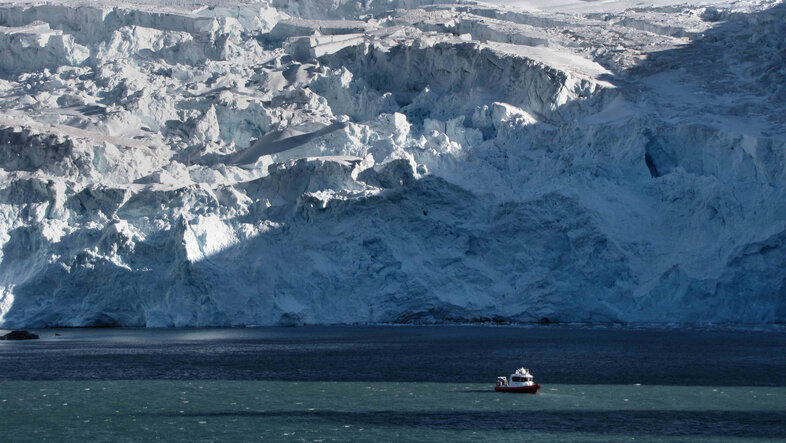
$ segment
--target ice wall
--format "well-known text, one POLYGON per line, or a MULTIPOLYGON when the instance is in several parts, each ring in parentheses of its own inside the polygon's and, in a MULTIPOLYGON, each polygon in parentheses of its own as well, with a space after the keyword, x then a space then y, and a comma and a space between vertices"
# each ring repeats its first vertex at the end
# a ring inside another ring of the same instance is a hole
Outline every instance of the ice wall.
POLYGON ((2 327, 121 325, 146 326, 203 326, 334 323, 531 322, 544 318, 566 322, 699 323, 778 323, 786 320, 786 136, 782 31, 786 10, 780 2, 651 7, 563 13, 552 10, 523 10, 466 1, 329 2, 277 1, 195 5, 142 2, 120 6, 60 3, 0 6, 0 312, 2 327))

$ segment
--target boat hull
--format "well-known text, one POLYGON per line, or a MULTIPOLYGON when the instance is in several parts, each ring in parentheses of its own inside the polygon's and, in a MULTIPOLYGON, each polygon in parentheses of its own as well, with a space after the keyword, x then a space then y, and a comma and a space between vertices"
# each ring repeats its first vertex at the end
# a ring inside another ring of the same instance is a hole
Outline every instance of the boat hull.
POLYGON ((500 392, 517 393, 536 394, 539 390, 541 386, 540 384, 533 384, 535 385, 527 386, 514 387, 506 386, 495 386, 495 391, 500 392))

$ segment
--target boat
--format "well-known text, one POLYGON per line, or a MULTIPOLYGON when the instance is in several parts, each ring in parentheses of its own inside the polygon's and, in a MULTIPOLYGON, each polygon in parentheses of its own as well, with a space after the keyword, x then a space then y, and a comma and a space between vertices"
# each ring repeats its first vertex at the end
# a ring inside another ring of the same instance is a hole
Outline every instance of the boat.
POLYGON ((533 377, 527 368, 518 368, 515 373, 510 375, 509 379, 501 376, 497 378, 497 383, 495 387, 495 391, 500 392, 520 393, 537 394, 541 386, 541 385, 533 382, 533 377))

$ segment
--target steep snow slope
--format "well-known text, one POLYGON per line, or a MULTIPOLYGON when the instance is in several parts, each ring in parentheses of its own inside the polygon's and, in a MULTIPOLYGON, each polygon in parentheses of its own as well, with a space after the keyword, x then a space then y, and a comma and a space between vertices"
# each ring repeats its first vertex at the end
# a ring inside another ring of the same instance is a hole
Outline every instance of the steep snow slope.
POLYGON ((287 0, 216 2, 135 2, 0 2, 0 323, 3 327, 114 325, 171 326, 378 322, 535 321, 542 317, 573 322, 769 323, 786 321, 786 6, 776 1, 724 1, 692 6, 664 0, 645 6, 627 1, 593 2, 400 0, 388 1, 287 0))

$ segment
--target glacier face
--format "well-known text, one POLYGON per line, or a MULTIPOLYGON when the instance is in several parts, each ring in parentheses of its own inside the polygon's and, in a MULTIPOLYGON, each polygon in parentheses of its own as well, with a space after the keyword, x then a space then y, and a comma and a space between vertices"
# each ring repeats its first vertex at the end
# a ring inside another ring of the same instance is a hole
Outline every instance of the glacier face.
POLYGON ((0 327, 121 325, 134 326, 229 326, 312 323, 443 322, 476 320, 665 323, 781 323, 786 317, 786 7, 778 1, 730 1, 691 6, 662 0, 651 6, 573 2, 562 12, 544 2, 396 1, 272 0, 197 5, 139 1, 121 4, 59 2, 0 5, 0 327))

